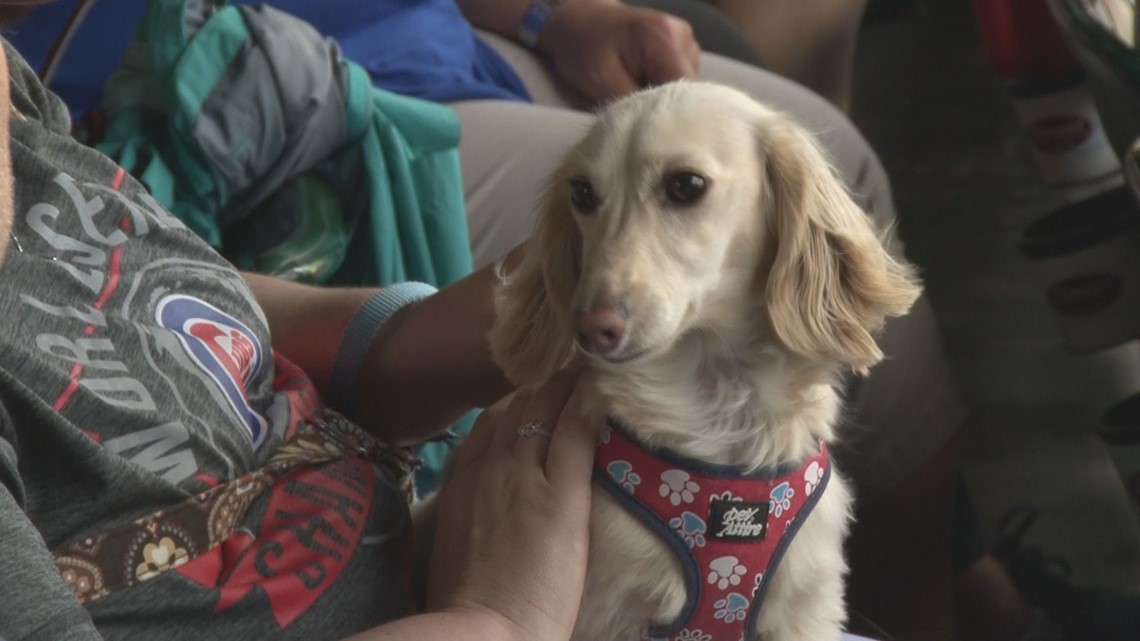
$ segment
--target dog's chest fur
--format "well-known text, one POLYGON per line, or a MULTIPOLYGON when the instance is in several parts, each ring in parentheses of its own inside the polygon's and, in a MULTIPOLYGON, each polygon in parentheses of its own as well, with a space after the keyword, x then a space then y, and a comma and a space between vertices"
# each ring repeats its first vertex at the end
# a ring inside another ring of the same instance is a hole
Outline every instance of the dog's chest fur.
POLYGON ((592 394, 586 407, 591 414, 615 417, 646 445, 667 448, 687 457, 714 464, 736 466, 752 470, 797 462, 815 450, 819 440, 832 441, 841 405, 830 371, 776 349, 761 350, 747 344, 735 346, 709 334, 694 332, 678 341, 668 354, 640 365, 614 367, 599 363, 589 375, 592 394))
MULTIPOLYGON (((678 343, 668 356, 643 366, 609 370, 603 366, 590 373, 590 413, 615 417, 641 442, 705 462, 753 468, 772 467, 800 460, 815 449, 820 438, 828 440, 840 407, 837 393, 817 372, 800 371, 788 356, 774 352, 744 363, 725 348, 696 335, 678 343)), ((596 487, 592 506, 591 551, 585 594, 574 635, 574 641, 633 641, 641 639, 647 624, 658 625, 674 622, 685 605, 687 595, 680 563, 663 541, 605 492, 596 487)), ((839 549, 846 516, 846 491, 841 481, 820 499, 820 516, 808 519, 799 537, 818 538, 811 530, 828 529, 835 531, 833 547, 839 549)), ((759 628, 772 620, 763 609, 787 608, 786 591, 776 579, 758 618, 759 628)), ((795 567, 798 545, 793 543, 786 558, 795 567)))

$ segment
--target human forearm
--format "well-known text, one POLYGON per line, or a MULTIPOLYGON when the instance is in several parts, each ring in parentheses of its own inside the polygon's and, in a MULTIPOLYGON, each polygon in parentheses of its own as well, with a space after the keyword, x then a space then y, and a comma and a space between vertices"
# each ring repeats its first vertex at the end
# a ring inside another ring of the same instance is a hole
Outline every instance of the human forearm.
POLYGON ((518 26, 529 5, 530 0, 457 0, 457 3, 470 23, 478 27, 505 37, 514 39, 518 26))
MULTIPOLYGON (((478 27, 510 39, 517 39, 519 25, 532 0, 456 0, 469 22, 478 27)), ((615 4, 620 0, 565 0, 564 4, 615 4)), ((539 50, 543 49, 542 38, 539 38, 539 50)), ((558 12, 564 11, 566 7, 560 7, 558 12)))
POLYGON ((362 424, 385 424, 387 434, 396 442, 411 443, 440 432, 473 407, 487 406, 513 389, 492 359, 487 336, 494 321, 493 289, 495 281, 494 266, 488 266, 424 299, 395 313, 380 331, 367 353, 361 375, 357 406, 362 424))
POLYGON ((466 641, 515 641, 508 627, 499 619, 491 615, 470 611, 447 611, 426 613, 394 621, 358 634, 343 641, 405 641, 413 639, 417 641, 453 641, 460 638, 466 641))
MULTIPOLYGON (((493 289, 495 278, 493 266, 488 266, 427 298, 395 312, 373 337, 351 394, 355 399, 355 418, 381 436, 398 443, 418 442, 443 430, 472 407, 490 404, 512 388, 492 361, 486 337, 494 320, 493 289)), ((345 331, 363 303, 375 293, 376 289, 318 288, 252 274, 245 275, 268 319, 274 347, 307 373, 326 400, 347 394, 329 394, 333 368, 345 331)))
POLYGON ((13 184, 11 167, 9 129, 10 105, 7 59, 4 54, 0 51, 0 263, 2 263, 9 243, 11 223, 14 215, 13 198, 13 184))
POLYGON ((245 273, 243 276, 265 314, 271 332, 273 348, 299 366, 310 378, 323 396, 327 396, 329 381, 340 341, 356 311, 376 290, 372 288, 323 288, 304 285, 254 273, 245 273))

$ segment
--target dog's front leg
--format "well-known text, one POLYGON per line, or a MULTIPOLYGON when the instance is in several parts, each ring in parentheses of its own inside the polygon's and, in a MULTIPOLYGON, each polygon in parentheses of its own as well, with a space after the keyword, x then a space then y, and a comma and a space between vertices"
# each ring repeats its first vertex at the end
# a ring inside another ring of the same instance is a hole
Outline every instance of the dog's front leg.
POLYGON ((822 497, 790 544, 770 583, 755 624, 752 641, 835 641, 840 638, 846 620, 845 579, 847 568, 843 550, 851 510, 851 494, 843 478, 834 470, 822 497))
POLYGON ((686 593, 681 567, 675 555, 656 534, 643 525, 604 491, 595 484, 591 509, 591 541, 585 588, 572 641, 639 641, 649 624, 663 624, 676 619, 685 603, 686 593))

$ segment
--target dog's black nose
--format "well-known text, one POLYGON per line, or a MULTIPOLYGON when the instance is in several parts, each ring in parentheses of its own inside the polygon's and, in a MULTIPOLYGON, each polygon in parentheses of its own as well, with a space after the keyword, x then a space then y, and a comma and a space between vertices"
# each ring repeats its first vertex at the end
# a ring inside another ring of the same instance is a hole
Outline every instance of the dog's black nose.
POLYGON ((587 311, 577 312, 575 316, 578 334, 577 340, 582 349, 589 353, 603 355, 611 352, 619 346, 625 333, 627 319, 625 313, 615 308, 600 308, 587 311))

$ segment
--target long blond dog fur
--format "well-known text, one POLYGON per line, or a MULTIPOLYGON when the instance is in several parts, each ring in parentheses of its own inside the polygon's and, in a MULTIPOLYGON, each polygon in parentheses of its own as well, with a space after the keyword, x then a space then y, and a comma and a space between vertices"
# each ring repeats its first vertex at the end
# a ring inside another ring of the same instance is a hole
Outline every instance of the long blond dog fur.
MULTIPOLYGON (((831 441, 840 415, 839 374, 848 369, 863 374, 883 356, 873 337, 887 316, 905 314, 921 289, 912 267, 887 251, 885 236, 854 203, 810 134, 790 119, 729 88, 701 83, 675 83, 618 101, 601 112, 596 125, 568 155, 546 190, 537 225, 521 265, 503 277, 497 296, 497 323, 490 336, 494 356, 515 383, 538 382, 577 359, 586 364, 593 413, 618 417, 639 439, 702 460, 754 469, 801 460, 820 438, 831 441), (619 300, 629 314, 628 360, 586 357, 575 348, 574 312, 619 300), (660 182, 679 169, 705 176, 709 191, 694 205, 677 206, 662 198, 660 182), (596 212, 575 211, 566 186, 572 180, 586 180, 598 190, 600 206, 596 212)), ((685 595, 679 564, 666 547, 603 492, 595 492, 587 586, 574 638, 583 641, 635 641, 649 625, 667 623, 680 612, 685 595)), ((845 619, 843 541, 848 527, 851 495, 838 473, 784 556, 757 618, 753 638, 768 641, 828 641, 838 637, 845 619)))

